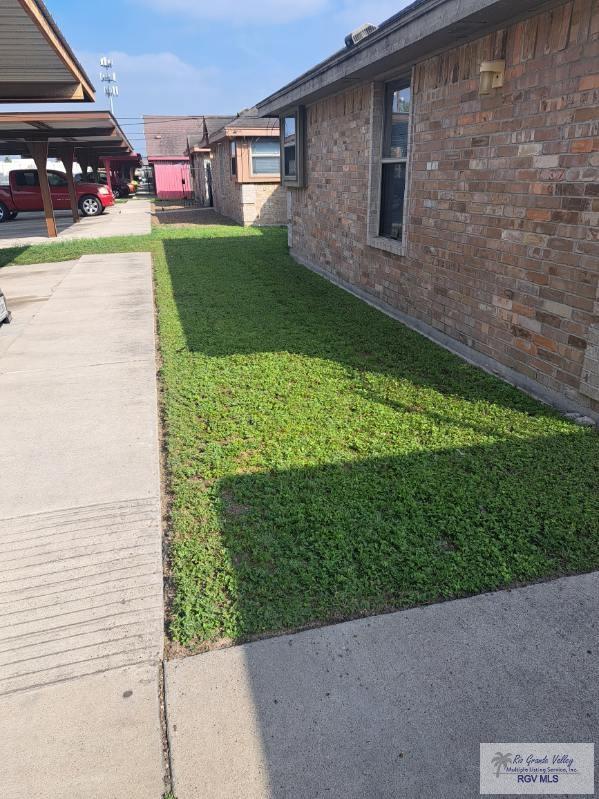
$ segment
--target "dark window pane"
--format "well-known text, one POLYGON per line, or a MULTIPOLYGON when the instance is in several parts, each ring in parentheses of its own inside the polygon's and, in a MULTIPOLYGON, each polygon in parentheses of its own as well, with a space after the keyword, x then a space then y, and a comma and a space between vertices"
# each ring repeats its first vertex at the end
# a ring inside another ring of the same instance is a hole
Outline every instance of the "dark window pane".
POLYGON ((380 228, 380 235, 394 239, 401 240, 402 236, 406 170, 405 163, 382 164, 382 186, 380 228))
POLYGON ((50 186, 55 187, 64 187, 68 186, 66 178, 61 175, 54 173, 48 173, 48 181, 50 186))
POLYGON ((231 159, 231 175, 235 177, 237 173, 236 164, 236 141, 231 141, 230 145, 231 159))
POLYGON ((385 132, 383 152, 383 157, 390 158, 403 158, 407 156, 411 94, 410 87, 398 88, 396 84, 390 84, 387 88, 385 103, 385 132))
POLYGON ((284 151, 284 172, 285 176, 296 176, 297 171, 296 162, 296 150, 295 145, 289 146, 285 146, 284 151))
POLYGON ((24 171, 22 172, 17 172, 16 177, 16 185, 23 187, 35 187, 39 186, 38 175, 37 171, 24 171))

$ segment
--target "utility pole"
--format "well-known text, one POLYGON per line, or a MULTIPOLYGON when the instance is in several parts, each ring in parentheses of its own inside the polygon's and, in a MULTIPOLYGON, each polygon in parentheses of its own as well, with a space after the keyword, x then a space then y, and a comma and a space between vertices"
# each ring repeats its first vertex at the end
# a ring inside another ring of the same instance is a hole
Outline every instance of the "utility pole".
POLYGON ((111 59, 107 57, 102 57, 100 60, 100 66, 102 67, 102 71, 100 74, 101 79, 104 84, 104 93, 109 99, 111 112, 114 116, 114 107, 113 98, 119 96, 116 73, 112 69, 113 65, 111 59))

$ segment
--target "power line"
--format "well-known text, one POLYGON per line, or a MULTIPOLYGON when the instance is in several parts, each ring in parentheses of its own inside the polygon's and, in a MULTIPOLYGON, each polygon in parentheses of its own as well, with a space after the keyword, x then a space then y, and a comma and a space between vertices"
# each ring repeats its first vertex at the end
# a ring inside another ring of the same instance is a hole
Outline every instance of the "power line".
MULTIPOLYGON (((194 119, 201 120, 205 117, 182 117, 162 118, 158 120, 153 120, 144 122, 142 117, 119 117, 118 121, 123 127, 142 126, 146 128, 152 127, 156 125, 169 124, 173 122, 180 122, 184 119, 194 119), (130 122, 124 122, 121 120, 135 120, 130 122)), ((278 117, 242 117, 234 115, 230 117, 224 115, 215 115, 211 118, 219 117, 228 121, 225 124, 233 123, 237 120, 248 121, 254 119, 259 120, 266 119, 273 120, 273 124, 278 124, 278 117)), ((211 117, 207 115, 206 118, 210 119, 211 117)))

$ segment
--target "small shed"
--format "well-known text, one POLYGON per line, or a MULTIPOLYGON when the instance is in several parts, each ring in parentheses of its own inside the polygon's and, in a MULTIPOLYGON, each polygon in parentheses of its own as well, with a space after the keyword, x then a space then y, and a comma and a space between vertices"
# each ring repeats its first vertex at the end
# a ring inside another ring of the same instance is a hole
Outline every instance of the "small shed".
POLYGON ((202 137, 203 133, 203 116, 144 116, 144 132, 146 141, 148 164, 153 168, 157 197, 161 199, 191 199, 193 195, 189 157, 187 153, 188 136, 202 137))

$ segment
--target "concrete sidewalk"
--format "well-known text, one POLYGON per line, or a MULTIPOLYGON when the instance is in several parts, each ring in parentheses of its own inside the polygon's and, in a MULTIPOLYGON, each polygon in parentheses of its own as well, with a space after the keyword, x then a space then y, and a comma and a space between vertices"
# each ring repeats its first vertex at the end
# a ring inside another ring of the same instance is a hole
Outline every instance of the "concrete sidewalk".
POLYGON ((10 799, 56 799, 70 796, 91 799, 160 797, 163 789, 162 741, 159 708, 159 668, 162 656, 163 626, 160 491, 153 291, 150 254, 88 256, 66 263, 8 267, 1 272, 2 286, 14 315, 13 324, 0 328, 0 388, 3 428, 0 468, 2 474, 0 563, 0 786, 10 799))
POLYGON ((598 741, 598 677, 599 573, 596 573, 327 627, 170 662, 166 666, 166 706, 176 799, 433 799, 473 799, 479 795, 479 743, 484 742, 598 741))
POLYGON ((8 221, 0 225, 0 249, 12 247, 51 243, 56 241, 117 236, 144 235, 151 233, 151 202, 146 199, 132 198, 125 203, 119 203, 107 209, 100 217, 82 217, 80 223, 74 223, 70 211, 56 211, 55 215, 58 232, 58 239, 48 239, 45 220, 43 213, 37 212, 22 213, 13 221, 8 221))

